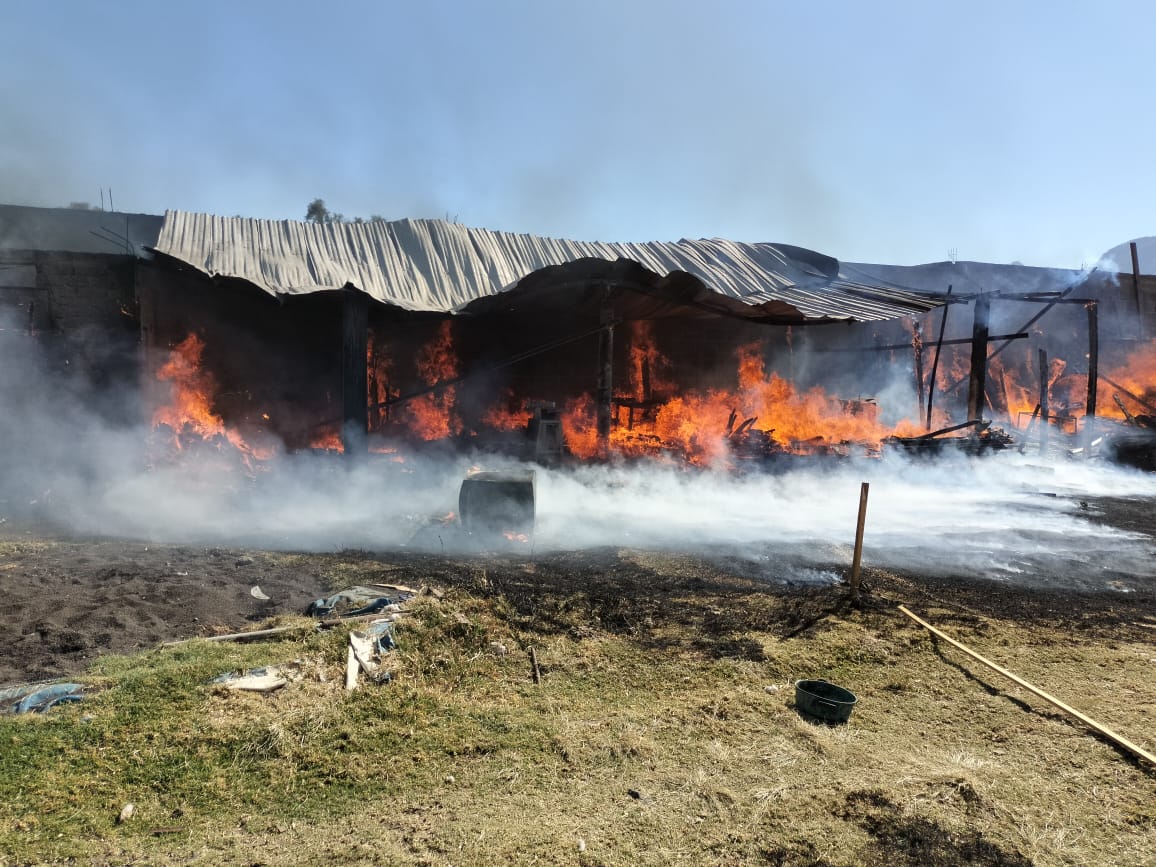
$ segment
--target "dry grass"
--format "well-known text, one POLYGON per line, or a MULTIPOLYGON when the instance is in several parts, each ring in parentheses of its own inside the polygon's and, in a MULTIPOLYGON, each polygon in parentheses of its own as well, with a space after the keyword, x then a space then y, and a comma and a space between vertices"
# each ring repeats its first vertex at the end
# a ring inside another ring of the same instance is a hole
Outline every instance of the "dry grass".
MULTIPOLYGON (((1151 864, 1156 828, 1156 770, 1140 767, 1048 706, 946 647, 894 611, 892 596, 914 592, 902 579, 873 575, 876 604, 858 612, 842 605, 839 589, 778 594, 688 559, 625 553, 596 562, 453 564, 380 560, 347 552, 330 563, 335 580, 432 581, 449 589, 443 601, 424 599, 399 634, 392 684, 346 695, 340 687, 342 635, 316 636, 244 647, 198 643, 100 663, 89 679, 104 691, 90 701, 43 717, 0 720, 0 864, 51 861, 176 863, 661 864, 1151 864), (852 688, 861 699, 848 725, 832 727, 805 720, 793 709, 793 679, 819 675, 852 688), (204 684, 218 670, 299 659, 306 678, 271 696, 224 693, 204 684), (544 681, 531 683, 528 647, 536 648, 544 681), (117 826, 117 812, 131 800, 136 816, 117 826)), ((1142 632, 1108 620, 1080 633, 1048 619, 1003 618, 924 598, 920 612, 955 636, 1148 748, 1154 747, 1156 649, 1142 632)))

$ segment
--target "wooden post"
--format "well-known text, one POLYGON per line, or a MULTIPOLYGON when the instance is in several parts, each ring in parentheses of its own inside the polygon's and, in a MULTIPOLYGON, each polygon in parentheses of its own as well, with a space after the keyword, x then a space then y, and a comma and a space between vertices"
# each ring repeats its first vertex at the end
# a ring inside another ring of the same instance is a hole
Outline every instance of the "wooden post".
POLYGON ((1098 363, 1098 302, 1090 301, 1086 306, 1088 317, 1089 345, 1087 390, 1084 437, 1085 441, 1085 457, 1091 457, 1091 446, 1095 433, 1095 423, 1097 412, 1098 363))
POLYGON ((1040 380, 1039 403, 1040 432, 1039 436, 1040 448, 1040 455, 1046 457, 1048 449, 1049 428, 1050 424, 1049 415, 1049 386, 1050 372, 1047 351, 1041 348, 1038 353, 1038 357, 1040 380))
POLYGON ((925 404, 925 390, 923 360, 923 347, 920 323, 918 319, 913 319, 913 331, 912 342, 914 357, 915 375, 919 416, 922 417, 925 404))
POLYGON ((859 603, 861 560, 869 486, 869 482, 862 482, 861 489, 856 532, 850 584, 851 599, 854 604, 859 603))
POLYGON ((1136 313, 1140 327, 1140 333, 1143 337, 1143 323, 1140 299, 1140 288, 1139 281, 1140 275, 1137 244, 1134 241, 1129 243, 1131 257, 1133 290, 1136 307, 1136 313))
POLYGON ((968 419, 977 421, 981 420, 985 404, 985 393, 991 298, 987 293, 975 297, 968 401, 968 419))
POLYGON ((929 379, 926 409, 926 421, 925 430, 931 431, 933 400, 938 364, 943 343, 948 313, 950 306, 950 297, 952 290, 950 283, 945 296, 945 301, 941 323, 929 379))
POLYGON ((611 296, 611 288, 607 287, 600 314, 601 330, 599 334, 599 371, 597 391, 597 433, 600 449, 604 456, 609 454, 613 393, 613 363, 614 311, 611 296))
POLYGON ((367 360, 368 338, 368 295, 348 284, 341 292, 342 324, 341 372, 342 380, 342 441, 344 455, 349 458, 366 456, 368 448, 368 381, 367 360))
POLYGON ((541 682, 541 675, 535 647, 531 646, 529 650, 531 665, 531 673, 533 683, 538 684, 541 682))

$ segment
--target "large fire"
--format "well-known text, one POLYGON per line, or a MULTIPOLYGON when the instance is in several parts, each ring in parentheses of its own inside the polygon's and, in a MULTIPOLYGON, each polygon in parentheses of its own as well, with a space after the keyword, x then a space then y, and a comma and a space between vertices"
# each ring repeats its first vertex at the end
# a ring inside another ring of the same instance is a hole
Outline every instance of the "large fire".
MULTIPOLYGON (((456 391, 455 386, 447 386, 434 392, 410 400, 406 406, 409 416, 409 428, 419 438, 426 441, 440 440, 461 433, 463 423, 455 411, 456 391)), ((422 348, 417 359, 417 370, 422 381, 429 387, 458 377, 458 363, 453 348, 451 324, 448 320, 442 323, 437 336, 422 348)))
POLYGON ((1108 417, 1125 418, 1125 409, 1129 415, 1156 415, 1156 340, 1145 344, 1130 354, 1125 363, 1109 368, 1102 378, 1101 396, 1098 402, 1098 413, 1108 417))
MULTIPOLYGON (((874 454, 888 437, 917 437, 927 429, 918 419, 886 425, 873 398, 841 399, 818 387, 802 389, 766 365, 766 347, 756 342, 736 349, 733 386, 699 389, 678 387, 673 363, 659 351, 650 323, 637 322, 624 329, 628 341, 613 397, 609 450, 623 457, 646 457, 703 466, 732 466, 738 460, 788 454, 874 454)), ((234 449, 249 467, 274 455, 276 447, 253 444, 238 428, 224 420, 217 407, 218 382, 202 365, 205 346, 200 337, 192 333, 174 347, 156 377, 169 385, 169 400, 155 410, 152 423, 180 451, 195 442, 234 449)), ((407 437, 429 442, 461 436, 465 428, 455 385, 445 385, 401 404, 401 409, 389 413, 382 407, 400 394, 391 381, 395 369, 386 347, 371 339, 367 360, 372 451, 402 460, 398 450, 407 437)), ((985 414, 1023 432, 1040 413, 1039 351, 1014 348, 989 359, 985 414)), ((1156 411, 1156 344, 1146 344, 1103 374, 1097 415, 1121 420, 1156 411)), ((1073 373, 1064 358, 1047 359, 1048 418, 1051 425, 1074 434, 1081 428, 1087 384, 1086 373, 1073 373)), ((590 393, 568 399, 558 414, 567 451, 579 461, 604 455, 597 431, 597 403, 590 393)), ((968 379, 969 347, 956 345, 943 353, 935 374, 936 404, 932 428, 959 423, 941 408, 950 405, 958 415, 960 384, 968 379)), ((446 321, 416 355, 416 374, 425 387, 455 381, 462 370, 454 349, 451 323, 446 321)), ((471 423, 504 434, 535 431, 534 406, 552 406, 507 389, 471 423)), ((333 424, 319 426, 309 447, 341 452, 341 431, 333 424)))
POLYGON ((275 448, 271 446, 256 446, 249 444, 239 431, 226 425, 222 418, 214 410, 214 402, 218 389, 217 382, 211 373, 201 368, 205 343, 195 334, 189 334, 186 338, 172 348, 168 360, 156 371, 157 380, 170 383, 170 400, 153 411, 152 422, 154 429, 171 432, 171 446, 181 452, 192 444, 214 443, 219 448, 226 442, 240 455, 251 469, 253 460, 266 460, 274 454, 275 448))
MULTIPOLYGON (((668 361, 657 353, 647 329, 633 332, 643 340, 631 346, 632 365, 628 385, 630 393, 616 395, 617 415, 609 437, 612 450, 630 456, 664 456, 707 466, 726 460, 738 450, 768 455, 775 452, 810 453, 858 445, 874 448, 888 435, 913 435, 924 431, 911 421, 890 429, 878 421, 878 406, 871 400, 839 400, 817 387, 802 392, 784 378, 766 370, 760 344, 741 346, 737 353, 737 388, 691 391, 655 400, 660 391, 672 391, 674 386, 654 374, 670 367, 668 361), (643 387, 641 372, 648 370, 648 385, 643 387)), ((589 395, 568 402, 562 417, 567 446, 579 458, 590 458, 598 454, 595 403, 589 395)))

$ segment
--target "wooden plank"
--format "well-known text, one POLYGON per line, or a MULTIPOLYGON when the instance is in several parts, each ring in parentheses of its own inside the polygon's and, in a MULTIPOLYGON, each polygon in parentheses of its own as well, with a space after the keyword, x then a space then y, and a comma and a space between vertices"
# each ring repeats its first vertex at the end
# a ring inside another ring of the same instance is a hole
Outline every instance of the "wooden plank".
POLYGON ((982 656, 915 615, 906 606, 900 605, 899 610, 920 625, 991 669, 1001 674, 1076 719, 1084 723, 1133 755, 1146 761, 1156 767, 1156 756, 1148 752, 1104 726, 1095 720, 1078 711, 1014 674, 982 656))

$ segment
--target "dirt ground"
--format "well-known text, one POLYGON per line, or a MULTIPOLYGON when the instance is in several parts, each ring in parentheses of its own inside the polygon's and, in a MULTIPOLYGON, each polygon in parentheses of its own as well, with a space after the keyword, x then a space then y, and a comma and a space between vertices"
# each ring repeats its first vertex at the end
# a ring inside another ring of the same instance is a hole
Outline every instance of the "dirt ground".
MULTIPOLYGON (((540 597, 564 598, 569 591, 604 597, 604 626, 626 630, 645 618, 677 617, 672 601, 693 589, 705 571, 735 580, 736 596, 751 583, 744 560, 714 554, 701 559, 701 569, 668 558, 647 569, 609 549, 527 556, 515 554, 444 557, 403 551, 295 553, 79 538, 11 520, 0 523, 0 573, 4 602, 0 617, 0 686, 69 676, 83 670, 93 656, 147 649, 163 641, 239 631, 279 614, 302 614, 311 601, 376 573, 379 581, 457 585, 504 596, 516 609, 529 612, 540 608, 540 597), (262 601, 250 593, 255 586, 270 599, 262 601)), ((867 570, 865 586, 877 603, 936 603, 966 613, 1094 631, 1102 636, 1156 641, 1156 585, 1133 593, 1045 591, 992 582, 944 579, 931 574, 900 575, 867 570)), ((1156 513, 1145 500, 1105 500, 1094 503, 1099 520, 1156 538, 1156 513)), ((798 591, 793 618, 775 626, 782 633, 805 629, 828 613, 843 595, 828 586, 798 591)), ((738 608, 718 616, 741 620, 748 613, 738 608)))

